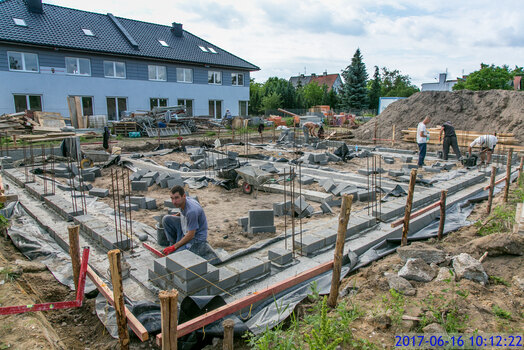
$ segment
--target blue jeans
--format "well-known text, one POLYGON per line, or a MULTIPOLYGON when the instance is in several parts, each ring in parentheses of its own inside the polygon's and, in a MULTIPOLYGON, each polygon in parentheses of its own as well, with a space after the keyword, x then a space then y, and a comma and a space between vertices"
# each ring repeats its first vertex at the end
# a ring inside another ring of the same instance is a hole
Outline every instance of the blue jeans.
MULTIPOLYGON (((207 260, 212 264, 217 263, 216 259, 220 261, 217 256, 213 250, 205 240, 198 240, 194 238, 192 240, 176 250, 176 252, 186 250, 188 250, 202 257, 207 260)), ((163 217, 162 222, 167 239, 170 243, 172 245, 180 241, 184 236, 182 229, 180 216, 167 215, 163 217)))
POLYGON ((427 143, 418 143, 419 148, 419 152, 418 165, 420 166, 424 165, 424 160, 426 155, 427 143))

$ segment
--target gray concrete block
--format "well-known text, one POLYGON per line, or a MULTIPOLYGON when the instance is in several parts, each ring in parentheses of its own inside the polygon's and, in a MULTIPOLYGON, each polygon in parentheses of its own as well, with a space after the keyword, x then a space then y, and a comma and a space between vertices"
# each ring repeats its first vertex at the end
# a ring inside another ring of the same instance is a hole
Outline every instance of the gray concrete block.
POLYGON ((423 168, 424 171, 434 173, 440 173, 442 169, 441 167, 425 166, 423 168))
POLYGON ((84 172, 83 170, 82 175, 82 177, 84 181, 90 181, 88 182, 95 181, 95 173, 93 172, 84 172))
POLYGON ((325 202, 331 206, 332 207, 336 206, 340 207, 342 202, 342 199, 337 199, 331 198, 325 201, 325 202))
POLYGON ((248 232, 252 234, 261 233, 275 233, 276 231, 276 227, 274 226, 252 226, 248 227, 248 232))
POLYGON ((238 222, 244 232, 248 232, 248 224, 249 218, 247 217, 242 217, 238 219, 238 222))
POLYGON ((219 281, 219 269, 210 264, 208 264, 206 273, 200 274, 194 278, 188 280, 180 278, 176 273, 170 275, 172 281, 175 286, 179 288, 185 293, 189 295, 194 295, 194 293, 200 290, 208 287, 215 283, 219 281))
POLYGON ((273 226, 274 224, 274 214, 273 210, 250 210, 248 213, 248 227, 273 226))
POLYGON ((341 158, 332 153, 327 152, 326 154, 328 158, 328 161, 334 162, 338 162, 342 160, 341 158))
POLYGON ((157 209, 157 203, 155 198, 150 198, 146 197, 145 200, 145 209, 151 210, 156 209, 157 209))
POLYGON ((141 207, 137 204, 132 204, 132 203, 130 204, 120 204, 119 208, 122 210, 125 210, 130 211, 130 210, 134 211, 138 211, 140 208, 141 207))
POLYGON ((358 173, 365 176, 368 176, 373 174, 373 171, 372 170, 360 169, 359 168, 358 173))
POLYGON ((205 159, 204 158, 204 154, 199 154, 197 155, 192 155, 190 156, 190 160, 194 162, 201 160, 205 159))
POLYGON ((366 190, 361 190, 357 192, 358 198, 358 200, 362 202, 369 201, 367 200, 371 201, 375 200, 376 196, 376 193, 366 190))
POLYGON ((184 181, 180 178, 169 178, 171 179, 167 179, 166 186, 167 188, 171 188, 178 185, 179 186, 184 186, 184 181))
POLYGON ((147 191, 148 189, 148 183, 145 181, 132 181, 131 184, 131 189, 134 191, 147 191))
POLYGON ((411 163, 413 159, 413 157, 407 156, 401 156, 401 160, 405 163, 411 163))
POLYGON ((166 263, 167 257, 162 257, 154 260, 154 272, 158 275, 162 276, 166 276, 170 274, 170 273, 167 268, 167 261, 166 263))
POLYGON ((295 200, 293 204, 296 214, 300 215, 309 205, 305 200, 304 196, 300 196, 295 200))
POLYGON ((239 154, 239 153, 231 151, 228 151, 227 154, 228 158, 232 160, 236 160, 239 154))
POLYGON ((354 196, 355 200, 358 196, 358 192, 359 190, 357 187, 351 186, 344 189, 344 190, 340 192, 340 196, 345 195, 347 195, 354 196))
POLYGON ((394 164, 395 162, 394 158, 392 157, 383 157, 384 162, 387 164, 394 164))
POLYGON ((165 200, 164 203, 164 207, 169 208, 175 208, 175 207, 171 200, 165 200))
POLYGON ((221 267, 217 270, 219 270, 219 279, 217 283, 218 288, 219 286, 222 290, 216 293, 211 293, 214 294, 221 294, 223 289, 227 291, 234 287, 237 283, 239 278, 237 273, 234 272, 226 267, 221 267))
POLYGON ((307 256, 310 256, 325 247, 325 238, 316 236, 308 235, 303 235, 301 240, 300 237, 295 238, 295 246, 299 254, 307 256))
POLYGON ((268 250, 268 258, 270 262, 276 264, 280 265, 284 265, 290 263, 292 260, 292 252, 286 249, 282 248, 273 248, 268 250))
POLYGON ((147 178, 153 178, 153 180, 156 180, 158 178, 159 174, 159 172, 157 171, 151 171, 147 173, 142 177, 142 179, 147 178))
POLYGON ((414 164, 403 164, 402 167, 402 169, 407 169, 408 173, 409 171, 410 173, 411 169, 418 169, 418 165, 414 164))
POLYGON ((146 199, 145 197, 135 196, 130 196, 129 198, 129 202, 132 204, 136 204, 141 209, 145 209, 146 207, 146 199))
POLYGON ((141 180, 142 176, 142 175, 137 172, 132 173, 129 177, 130 181, 137 181, 141 180))
POLYGON ((323 153, 319 153, 321 154, 313 154, 313 161, 316 163, 321 163, 325 165, 328 161, 329 159, 327 155, 323 153))
POLYGON ((227 268, 238 274, 239 284, 262 276, 270 272, 270 262, 262 260, 258 258, 248 257, 244 257, 231 263, 227 265, 227 268))
POLYGON ((151 283, 157 287, 162 290, 168 290, 173 288, 175 286, 164 276, 156 274, 153 270, 149 269, 148 270, 148 278, 151 282, 151 283))
POLYGON ((275 216, 278 216, 289 215, 289 213, 291 209, 291 201, 286 201, 288 202, 274 203, 273 204, 273 211, 275 216))
POLYGON ((389 170, 388 173, 389 176, 398 177, 398 176, 402 176, 406 173, 403 171, 389 170))
POLYGON ((321 209, 324 214, 333 214, 333 211, 330 205, 325 202, 322 202, 320 206, 321 209))
POLYGON ((158 185, 160 185, 161 181, 169 176, 167 173, 161 172, 157 178, 155 179, 155 183, 158 185))
POLYGON ((348 188, 349 187, 353 187, 353 186, 347 183, 339 183, 336 187, 331 190, 331 193, 336 196, 339 196, 341 192, 348 188))
POLYGON ((309 185, 314 183, 314 179, 312 177, 306 176, 302 176, 299 181, 302 185, 309 185))
POLYGON ((335 187, 336 189, 336 185, 333 180, 334 179, 329 178, 325 180, 324 180, 321 185, 324 189, 327 192, 331 192, 335 187))
POLYGON ((188 250, 184 250, 182 251, 176 252, 167 256, 167 266, 168 270, 174 273, 180 278, 184 280, 190 280, 195 278, 199 275, 203 275, 207 272, 208 264, 206 260, 196 254, 191 252, 188 250))

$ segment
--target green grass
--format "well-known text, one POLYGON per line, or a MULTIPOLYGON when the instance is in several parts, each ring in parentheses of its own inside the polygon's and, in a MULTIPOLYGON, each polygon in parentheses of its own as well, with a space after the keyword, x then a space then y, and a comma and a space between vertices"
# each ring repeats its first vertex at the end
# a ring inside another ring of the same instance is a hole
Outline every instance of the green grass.
POLYGON ((504 319, 511 319, 511 313, 508 311, 507 311, 496 305, 494 305, 492 309, 493 309, 493 313, 498 317, 504 319))
POLYGON ((2 269, 0 269, 0 275, 1 275, 3 280, 7 282, 10 282, 15 280, 19 277, 20 273, 16 271, 15 271, 10 267, 6 267, 2 269))
POLYGON ((489 277, 490 282, 496 285, 503 285, 510 288, 511 284, 502 278, 497 276, 491 275, 489 277))
POLYGON ((389 296, 382 296, 382 302, 385 308, 385 313, 387 314, 389 313, 393 325, 400 326, 402 322, 402 317, 404 313, 405 309, 405 302, 404 295, 394 289, 389 289, 389 296))
POLYGON ((482 236, 490 235, 490 234, 502 232, 510 232, 515 222, 515 207, 511 205, 500 205, 495 207, 490 215, 483 224, 482 221, 478 221, 474 224, 478 229, 478 234, 482 236))

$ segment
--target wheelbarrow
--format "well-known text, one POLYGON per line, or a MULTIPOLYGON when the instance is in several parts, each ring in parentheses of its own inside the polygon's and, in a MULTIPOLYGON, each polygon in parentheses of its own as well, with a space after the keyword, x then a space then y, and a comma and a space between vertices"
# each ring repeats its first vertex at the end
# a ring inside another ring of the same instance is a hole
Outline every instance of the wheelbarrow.
POLYGON ((243 193, 247 194, 251 194, 253 191, 253 189, 259 189, 260 187, 271 179, 273 175, 258 168, 251 166, 246 166, 235 169, 237 173, 237 185, 242 188, 243 193))

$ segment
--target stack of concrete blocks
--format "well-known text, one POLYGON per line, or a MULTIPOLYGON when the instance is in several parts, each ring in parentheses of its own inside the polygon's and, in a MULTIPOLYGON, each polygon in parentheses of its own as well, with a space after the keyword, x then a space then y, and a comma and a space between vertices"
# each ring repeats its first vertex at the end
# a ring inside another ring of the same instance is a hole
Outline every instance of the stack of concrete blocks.
POLYGON ((268 232, 272 233, 276 232, 276 228, 274 224, 274 210, 250 210, 248 214, 247 227, 247 232, 252 234, 264 232, 268 232))
POLYGON ((293 201, 289 200, 285 202, 275 203, 273 203, 273 208, 274 216, 279 216, 290 215, 292 206, 292 202, 293 201))
POLYGON ((270 266, 271 264, 269 260, 267 260, 249 256, 246 256, 227 264, 227 268, 235 273, 238 277, 237 284, 240 285, 247 282, 266 276, 270 273, 270 266))
POLYGON ((86 233, 90 237, 97 243, 108 251, 114 249, 129 250, 131 245, 131 240, 125 232, 119 233, 117 234, 116 230, 107 222, 105 222, 99 218, 87 214, 74 217, 73 219, 75 223, 80 226, 81 231, 86 233))
POLYGON ((156 199, 147 197, 139 196, 129 196, 127 199, 131 205, 131 210, 133 210, 137 211, 140 209, 145 209, 152 210, 157 208, 156 199))
POLYGON ((299 217, 299 218, 310 217, 314 214, 314 208, 305 201, 305 197, 304 196, 300 196, 294 201, 293 205, 295 213, 295 215, 299 217))

